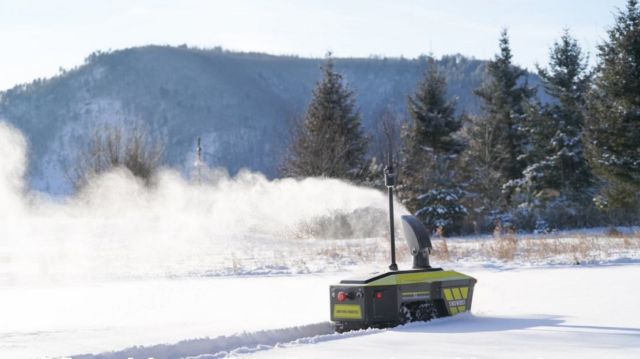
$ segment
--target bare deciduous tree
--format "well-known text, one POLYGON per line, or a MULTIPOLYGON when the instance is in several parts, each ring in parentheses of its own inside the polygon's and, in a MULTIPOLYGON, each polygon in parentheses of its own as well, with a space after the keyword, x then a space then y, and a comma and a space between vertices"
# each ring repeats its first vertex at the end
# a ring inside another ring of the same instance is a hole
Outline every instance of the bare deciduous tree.
POLYGON ((144 180, 145 184, 150 184, 153 177, 162 160, 164 149, 164 142, 151 135, 144 125, 137 124, 127 128, 121 125, 106 124, 94 130, 90 139, 77 155, 74 163, 67 171, 67 176, 76 189, 82 188, 92 177, 118 167, 125 168, 135 176, 144 180))

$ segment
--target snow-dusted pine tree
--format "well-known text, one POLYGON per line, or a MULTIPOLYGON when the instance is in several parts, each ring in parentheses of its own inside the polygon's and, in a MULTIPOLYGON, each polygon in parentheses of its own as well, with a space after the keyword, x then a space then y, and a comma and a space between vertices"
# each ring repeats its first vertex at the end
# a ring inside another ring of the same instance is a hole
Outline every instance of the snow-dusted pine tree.
MULTIPOLYGON (((523 156, 527 150, 526 145, 527 139, 523 130, 526 109, 536 89, 529 87, 526 81, 526 71, 512 64, 512 57, 507 30, 502 30, 499 41, 500 52, 487 65, 488 81, 474 93, 482 99, 483 116, 474 123, 487 122, 481 126, 486 127, 491 132, 490 136, 484 136, 470 141, 470 149, 472 156, 481 155, 491 159, 490 165, 493 171, 499 175, 498 182, 492 185, 501 187, 508 182, 521 177, 522 171, 526 166, 523 156), (490 154, 478 154, 477 151, 490 151, 490 154), (492 141, 484 144, 484 140, 492 141)), ((490 198, 496 208, 505 207, 510 204, 512 192, 507 190, 503 192, 501 198, 490 198)), ((469 166, 474 166, 473 162, 467 162, 469 166)))
POLYGON ((332 59, 328 57, 322 68, 324 74, 323 78, 314 89, 312 101, 308 108, 303 121, 299 127, 284 165, 284 174, 291 176, 320 176, 356 180, 361 178, 366 167, 365 156, 369 139, 363 134, 360 115, 355 106, 355 100, 353 92, 346 87, 340 74, 335 71, 332 59))
POLYGON ((487 81, 474 92, 482 101, 483 114, 471 117, 469 126, 465 126, 464 135, 468 145, 463 158, 463 169, 467 193, 465 205, 473 210, 468 218, 477 230, 489 230, 500 219, 496 217, 506 213, 511 209, 512 189, 503 186, 512 180, 520 178, 526 165, 525 156, 528 150, 528 140, 523 128, 527 109, 535 92, 533 88, 529 87, 526 80, 526 71, 512 63, 512 57, 507 30, 502 30, 499 40, 500 51, 487 65, 487 81))
POLYGON ((586 132, 589 160, 596 172, 607 184, 603 192, 604 196, 599 202, 605 207, 623 209, 628 212, 639 207, 640 198, 638 194, 640 189, 640 11, 637 0, 628 0, 626 8, 619 13, 613 26, 608 32, 608 39, 598 47, 599 62, 597 66, 593 89, 589 94, 587 103, 586 132))
POLYGON ((411 117, 411 123, 403 137, 405 154, 402 167, 400 193, 404 203, 432 230, 440 229, 447 233, 459 231, 462 220, 467 212, 461 204, 462 190, 458 185, 454 165, 463 146, 455 135, 461 127, 461 121, 455 114, 455 101, 447 100, 447 85, 444 76, 440 73, 434 60, 430 58, 425 75, 414 96, 410 96, 408 109, 411 117))
POLYGON ((559 41, 555 42, 551 48, 548 68, 537 68, 546 93, 555 99, 548 103, 538 103, 528 108, 528 115, 524 128, 530 144, 529 150, 525 155, 528 165, 524 170, 521 178, 511 181, 505 186, 512 188, 517 195, 516 203, 522 207, 531 210, 540 221, 553 222, 553 227, 576 226, 585 223, 579 223, 584 214, 583 210, 590 206, 593 193, 594 180, 585 158, 582 134, 584 123, 584 112, 585 96, 590 84, 590 75, 587 70, 587 61, 575 39, 565 29, 559 41))

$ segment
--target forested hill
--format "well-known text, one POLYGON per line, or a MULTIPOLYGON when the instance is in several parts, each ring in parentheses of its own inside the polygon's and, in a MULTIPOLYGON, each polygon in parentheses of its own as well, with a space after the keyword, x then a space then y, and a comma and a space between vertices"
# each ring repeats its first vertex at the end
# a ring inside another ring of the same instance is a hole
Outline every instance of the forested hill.
MULTIPOLYGON (((66 168, 73 166, 74 157, 82 144, 90 138, 92 131, 105 122, 142 122, 154 133, 163 137, 166 143, 165 163, 187 172, 193 161, 193 153, 197 136, 202 137, 205 162, 212 166, 224 166, 232 173, 243 167, 262 172, 271 177, 276 176, 293 119, 302 115, 311 98, 313 87, 322 75, 320 69, 323 59, 310 59, 288 56, 228 52, 219 49, 203 50, 184 47, 147 46, 105 53, 96 53, 88 57, 83 65, 52 78, 18 86, 0 94, 0 117, 9 121, 26 135, 30 144, 30 181, 33 188, 57 194, 67 193, 72 189, 65 177, 66 168)), ((365 58, 335 59, 336 67, 354 92, 367 130, 373 132, 380 113, 386 108, 396 113, 400 119, 406 116, 407 96, 414 92, 426 66, 426 58, 413 59, 365 58)), ((438 61, 449 82, 449 93, 458 98, 458 111, 478 112, 479 102, 472 93, 485 78, 484 62, 457 55, 444 57, 438 61)))

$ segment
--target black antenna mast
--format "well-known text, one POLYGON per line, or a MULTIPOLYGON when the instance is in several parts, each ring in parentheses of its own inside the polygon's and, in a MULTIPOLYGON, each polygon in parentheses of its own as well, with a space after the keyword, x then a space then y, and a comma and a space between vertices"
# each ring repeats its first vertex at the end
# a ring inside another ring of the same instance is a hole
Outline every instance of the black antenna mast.
POLYGON ((390 230, 391 252, 391 264, 388 268, 393 271, 397 271, 398 267, 396 263, 395 252, 395 239, 394 218, 393 195, 393 189, 396 184, 396 175, 393 168, 392 153, 390 149, 388 157, 388 163, 384 171, 385 177, 385 184, 388 189, 389 207, 390 230))

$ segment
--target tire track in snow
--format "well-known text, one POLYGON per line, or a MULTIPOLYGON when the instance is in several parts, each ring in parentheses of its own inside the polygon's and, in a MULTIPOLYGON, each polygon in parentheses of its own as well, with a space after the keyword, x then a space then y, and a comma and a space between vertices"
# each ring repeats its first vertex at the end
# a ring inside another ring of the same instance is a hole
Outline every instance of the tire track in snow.
POLYGON ((323 322, 294 327, 251 332, 246 332, 225 336, 220 336, 213 338, 191 339, 172 344, 162 344, 144 347, 140 346, 133 347, 118 351, 95 354, 72 355, 72 359, 114 359, 131 358, 178 359, 182 358, 189 359, 216 359, 270 349, 275 347, 304 344, 309 344, 336 339, 373 334, 382 330, 376 329, 370 329, 340 334, 335 332, 333 325, 329 322, 323 322))

